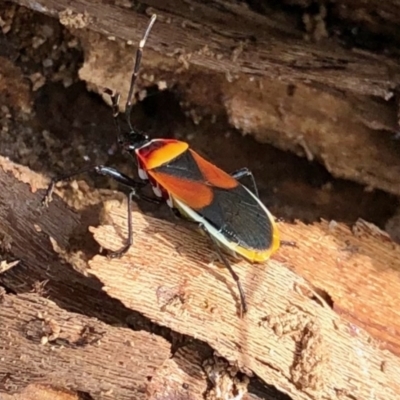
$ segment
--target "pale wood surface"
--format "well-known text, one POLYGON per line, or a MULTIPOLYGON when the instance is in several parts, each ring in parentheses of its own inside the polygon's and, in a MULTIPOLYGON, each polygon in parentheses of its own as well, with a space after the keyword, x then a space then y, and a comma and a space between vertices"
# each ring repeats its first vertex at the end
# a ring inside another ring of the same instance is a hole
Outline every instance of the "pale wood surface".
MULTIPOLYGON (((400 283, 396 273, 385 262, 389 258, 398 265, 399 248, 377 246, 375 254, 362 251, 348 255, 345 248, 347 239, 352 236, 344 227, 339 227, 340 236, 331 235, 324 224, 307 227, 301 224, 281 226, 283 237, 299 242, 299 249, 285 249, 264 266, 252 266, 244 262, 234 263, 235 270, 239 273, 248 296, 249 312, 242 321, 237 315, 237 295, 235 286, 224 269, 220 269, 212 262, 213 254, 208 242, 196 233, 182 227, 134 213, 135 248, 122 259, 110 262, 103 257, 97 255, 89 262, 90 270, 104 285, 104 289, 109 295, 122 301, 127 307, 136 309, 158 323, 207 342, 228 360, 254 372, 267 383, 275 385, 295 399, 318 398, 340 398, 345 391, 358 399, 366 398, 374 390, 378 398, 394 398, 399 395, 400 360, 385 349, 354 324, 342 320, 327 305, 323 306, 310 297, 309 285, 293 270, 307 272, 311 282, 326 290, 332 297, 336 308, 345 309, 383 339, 387 339, 388 332, 396 332, 400 318, 394 305, 400 283), (390 365, 392 369, 382 372, 382 365, 390 365), (389 252, 385 257, 381 252, 389 252)), ((125 207, 111 200, 106 207, 107 224, 91 229, 101 246, 117 249, 125 233, 125 207)), ((363 248, 370 245, 368 239, 353 237, 351 243, 363 248)), ((393 334, 389 346, 398 345, 393 334)))
POLYGON ((82 398, 78 393, 70 391, 66 391, 65 389, 59 389, 48 385, 36 384, 30 384, 21 391, 13 394, 3 393, 1 395, 2 400, 81 400, 82 398))

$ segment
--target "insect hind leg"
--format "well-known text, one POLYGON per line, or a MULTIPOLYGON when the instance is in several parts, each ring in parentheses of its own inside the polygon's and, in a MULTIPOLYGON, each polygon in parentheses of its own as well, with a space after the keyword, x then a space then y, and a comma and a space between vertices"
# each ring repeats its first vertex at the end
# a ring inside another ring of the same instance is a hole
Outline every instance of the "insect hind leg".
POLYGON ((137 195, 134 191, 130 191, 127 195, 127 207, 128 219, 127 217, 128 223, 128 236, 126 244, 116 251, 106 250, 106 255, 111 258, 119 258, 123 255, 129 250, 133 243, 133 239, 132 216, 132 198, 137 195))
POLYGON ((297 245, 295 241, 280 240, 280 244, 283 246, 292 247, 297 247, 297 245))
POLYGON ((248 168, 244 167, 230 174, 234 179, 240 180, 246 177, 249 177, 251 181, 253 190, 252 190, 258 199, 259 198, 259 194, 256 182, 253 174, 248 168))
POLYGON ((241 310, 240 315, 243 316, 247 311, 247 304, 243 288, 241 284, 239 276, 235 272, 227 259, 218 245, 213 237, 204 225, 203 223, 198 224, 199 228, 203 230, 207 235, 213 244, 218 255, 221 261, 229 271, 231 275, 235 281, 237 285, 240 297, 241 306, 241 310))
POLYGON ((239 276, 236 273, 223 253, 213 237, 207 229, 204 224, 196 221, 185 218, 179 211, 178 209, 171 209, 174 216, 180 220, 186 223, 199 228, 207 235, 214 247, 221 261, 228 270, 235 281, 237 285, 240 297, 240 306, 241 304, 240 313, 241 316, 247 312, 247 304, 243 288, 241 284, 239 276))

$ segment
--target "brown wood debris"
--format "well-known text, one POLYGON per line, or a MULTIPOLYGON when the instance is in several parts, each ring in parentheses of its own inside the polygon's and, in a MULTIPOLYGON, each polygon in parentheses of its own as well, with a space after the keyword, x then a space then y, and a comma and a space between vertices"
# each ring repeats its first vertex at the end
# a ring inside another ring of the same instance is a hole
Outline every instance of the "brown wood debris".
MULTIPOLYGON (((112 297, 117 298, 129 308, 137 309, 152 320, 185 334, 205 341, 231 362, 250 370, 266 382, 277 386, 294 398, 340 398, 338 394, 346 390, 356 398, 363 398, 373 389, 368 377, 381 373, 382 361, 388 357, 397 365, 384 390, 389 390, 386 396, 394 396, 399 389, 395 376, 400 372, 397 357, 382 349, 366 333, 351 322, 342 321, 325 302, 315 299, 310 285, 293 271, 310 270, 316 275, 325 274, 326 281, 320 286, 331 295, 336 308, 347 307, 352 310, 357 319, 365 322, 374 331, 380 324, 397 324, 399 320, 392 302, 399 284, 396 279, 386 282, 384 275, 380 283, 382 290, 363 281, 366 272, 377 260, 362 251, 369 243, 356 238, 361 251, 340 257, 346 243, 328 232, 327 224, 314 225, 310 229, 302 224, 281 226, 283 235, 299 244, 295 252, 285 248, 264 268, 257 265, 251 266, 244 262, 235 263, 235 271, 239 273, 248 296, 249 312, 242 321, 237 315, 238 300, 234 284, 224 269, 220 270, 208 242, 195 232, 135 213, 134 218, 135 248, 123 259, 110 262, 101 256, 96 256, 89 262, 90 270, 105 286, 105 291, 112 297), (347 280, 357 282, 349 296, 345 296, 347 280), (378 297, 378 302, 387 302, 385 308, 380 308, 374 300, 378 297), (350 270, 353 263, 361 267, 350 270)), ((115 249, 121 246, 126 230, 125 207, 111 200, 106 206, 107 221, 100 227, 91 229, 96 239, 103 247, 115 249)), ((384 249, 393 262, 398 264, 399 249, 384 249)), ((396 347, 397 338, 391 337, 386 346, 396 347)), ((387 331, 383 330, 379 336, 387 338, 387 331)), ((379 274, 374 273, 374 280, 379 280, 379 274)), ((310 277, 311 283, 316 284, 317 280, 310 277)))
MULTIPOLYGON (((0 244, 5 258, 2 263, 13 266, 0 273, 0 321, 2 328, 0 336, 0 398, 7 400, 69 399, 138 398, 163 399, 172 394, 177 398, 203 399, 203 395, 208 386, 207 376, 203 372, 203 361, 212 357, 212 349, 204 344, 197 344, 151 322, 132 310, 126 308, 103 292, 101 283, 88 273, 88 260, 100 249, 87 230, 88 224, 99 224, 99 203, 107 198, 116 197, 116 193, 91 190, 86 184, 74 184, 58 191, 75 211, 66 207, 65 202, 56 197, 48 209, 43 209, 40 203, 47 180, 42 176, 0 157, 0 186, 5 189, 0 192, 0 244), (156 350, 160 366, 147 371, 146 379, 126 369, 127 362, 116 365, 114 354, 124 353, 119 357, 129 357, 129 361, 142 369, 151 361, 156 350), (110 375, 108 380, 102 377, 112 371, 119 376, 123 383, 110 375), (132 343, 137 345, 141 354, 129 350, 132 343), (113 391, 99 390, 101 385, 113 386, 113 391), (171 345, 179 347, 170 359, 171 345), (29 337, 26 326, 34 326, 29 337), (135 329, 136 333, 126 328, 126 324, 135 329), (137 391, 138 384, 143 384, 143 390, 137 391), (91 379, 82 379, 90 373, 91 379), (171 344, 160 337, 165 336, 171 344), (72 389, 71 394, 63 389, 72 389), (16 362, 21 359, 27 364, 16 362)), ((253 381, 243 399, 288 400, 285 396, 273 387, 253 381)))
MULTIPOLYGON (((126 387, 122 380, 133 379, 135 370, 129 363, 151 367, 153 371, 137 372, 146 382, 146 395, 153 399, 167 398, 172 392, 197 399, 206 387, 210 390, 210 376, 215 378, 214 393, 217 387, 243 391, 243 396, 254 399, 243 376, 210 373, 203 362, 212 356, 201 348, 184 346, 168 361, 169 344, 159 337, 114 326, 124 324, 138 312, 157 325, 206 343, 232 366, 249 375, 256 374, 263 382, 296 399, 365 399, 373 392, 377 400, 399 397, 400 387, 397 378, 400 374, 399 343, 395 332, 399 330, 400 319, 394 306, 399 284, 396 278, 400 249, 378 230, 361 221, 351 230, 340 224, 279 224, 283 239, 296 241, 296 247, 282 247, 266 265, 251 265, 243 261, 233 263, 248 296, 249 312, 242 320, 237 316, 238 298, 235 285, 227 271, 220 266, 206 238, 184 226, 145 216, 136 209, 133 216, 135 244, 129 253, 119 260, 110 260, 97 254, 98 247, 87 230, 88 226, 96 241, 104 248, 119 248, 126 236, 126 203, 111 199, 113 192, 92 190, 85 185, 72 185, 74 191, 86 191, 73 204, 80 212, 73 212, 57 195, 47 210, 39 207, 45 181, 41 176, 1 158, 0 197, 1 237, 8 237, 8 254, 21 262, 0 276, 1 284, 14 294, 3 294, 0 309, 1 324, 8 333, 0 336, 3 357, 10 362, 0 365, 9 385, 21 387, 36 382, 80 391, 123 398, 137 386, 126 387), (12 175, 14 169, 21 180, 36 188, 35 194, 12 175), (170 375, 172 386, 164 387, 170 375), (16 366, 11 360, 20 359, 16 366)), ((68 200, 67 189, 58 192, 68 200)))
MULTIPOLYGON (((105 399, 114 399, 117 392, 120 399, 142 398, 148 379, 162 364, 170 354, 170 344, 163 338, 144 332, 135 332, 127 328, 109 326, 95 319, 62 310, 50 301, 33 294, 24 295, 6 295, 1 302, 0 313, 0 322, 2 329, 0 340, 1 355, 0 376, 9 376, 1 391, 13 391, 33 382, 54 383, 61 387, 93 393, 105 399)), ((24 396, 32 396, 27 390, 24 396)))
MULTIPOLYGON (((385 54, 343 48, 337 40, 328 37, 321 40, 305 40, 305 34, 296 27, 296 21, 278 11, 271 10, 266 17, 238 3, 226 1, 194 2, 164 2, 161 10, 158 1, 146 0, 146 14, 158 13, 159 18, 150 38, 144 55, 142 77, 139 84, 143 87, 156 85, 162 90, 166 88, 179 92, 181 102, 196 123, 205 117, 227 117, 232 125, 244 133, 253 135, 259 141, 271 143, 278 147, 320 162, 335 176, 353 180, 373 188, 382 189, 391 193, 400 194, 400 162, 398 156, 399 144, 393 140, 398 131, 398 112, 396 100, 400 68, 396 59, 385 54)), ((138 13, 122 2, 117 4, 101 3, 94 0, 39 0, 34 3, 24 0, 14 0, 19 4, 56 17, 80 39, 86 57, 79 76, 92 88, 110 87, 122 92, 122 100, 126 96, 134 49, 147 21, 145 16, 138 13)), ((372 1, 369 10, 363 1, 359 13, 345 1, 335 2, 334 11, 356 27, 358 23, 369 25, 376 31, 387 19, 388 26, 376 34, 386 34, 389 25, 396 32, 394 21, 398 17, 395 2, 386 2, 377 22, 372 1)))
MULTIPOLYGON (((76 392, 68 391, 47 385, 37 384, 28 384, 21 392, 13 394, 1 393, 1 400, 81 400, 80 396, 76 392)), ((8 375, 8 379, 10 379, 12 375, 8 375)))

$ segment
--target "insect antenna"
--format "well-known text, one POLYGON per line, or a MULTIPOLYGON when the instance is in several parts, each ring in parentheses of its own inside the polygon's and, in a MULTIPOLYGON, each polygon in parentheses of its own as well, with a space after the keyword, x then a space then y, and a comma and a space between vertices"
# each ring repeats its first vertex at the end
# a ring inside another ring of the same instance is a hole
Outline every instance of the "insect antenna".
POLYGON ((112 110, 114 122, 117 130, 117 139, 118 143, 122 143, 123 141, 123 137, 119 120, 118 115, 119 117, 119 108, 120 94, 119 92, 115 92, 109 88, 105 88, 103 92, 107 94, 110 96, 112 103, 112 110))
POLYGON ((144 47, 151 30, 157 18, 156 14, 153 14, 148 25, 146 30, 139 44, 139 46, 136 52, 136 57, 134 65, 133 72, 131 76, 131 81, 128 95, 125 108, 125 117, 128 124, 130 130, 134 132, 134 130, 131 124, 130 117, 131 112, 132 108, 132 101, 134 94, 134 90, 135 84, 138 74, 140 67, 144 47))

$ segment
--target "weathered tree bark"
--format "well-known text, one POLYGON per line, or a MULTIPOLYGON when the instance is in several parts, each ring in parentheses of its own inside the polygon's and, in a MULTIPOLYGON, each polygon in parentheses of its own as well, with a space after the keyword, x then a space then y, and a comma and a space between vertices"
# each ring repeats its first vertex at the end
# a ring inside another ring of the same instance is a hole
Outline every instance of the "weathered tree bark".
MULTIPOLYGON (((138 313, 143 314, 157 326, 171 328, 173 332, 206 342, 224 358, 244 371, 255 373, 261 380, 296 399, 363 399, 373 392, 377 399, 397 398, 400 394, 398 379, 400 375, 399 344, 400 315, 394 305, 400 289, 396 274, 400 260, 400 249, 379 231, 360 222, 351 231, 343 226, 324 223, 307 226, 300 224, 279 224, 283 239, 296 240, 297 248, 283 248, 265 265, 250 265, 244 261, 233 263, 247 293, 249 312, 242 320, 237 316, 238 298, 235 285, 225 269, 220 268, 206 238, 180 224, 176 225, 134 212, 135 244, 129 253, 119 260, 111 260, 96 254, 96 245, 86 230, 89 223, 96 240, 105 248, 119 248, 126 236, 126 204, 110 199, 113 193, 93 190, 84 185, 73 185, 73 196, 68 189, 58 193, 78 212, 72 212, 57 195, 47 210, 38 211, 45 181, 40 175, 1 159, 0 178, 0 207, 2 242, 10 254, 9 261, 20 260, 19 264, 0 275, 0 283, 12 294, 4 295, 0 311, 2 326, 7 325, 12 338, 1 335, 8 360, 12 360, 17 347, 20 354, 31 354, 42 360, 45 352, 51 355, 44 383, 53 384, 52 378, 66 383, 59 375, 57 350, 52 354, 53 336, 62 327, 59 336, 74 344, 82 334, 82 326, 97 325, 96 332, 105 332, 107 339, 101 338, 101 346, 119 341, 112 346, 126 346, 126 341, 117 338, 130 336, 126 328, 111 328, 105 324, 120 324, 138 313), (327 293, 341 317, 318 295, 322 291, 327 293), (29 322, 38 328, 35 335, 27 336, 25 327, 29 322), (63 310, 37 295, 44 295, 59 305, 63 310), (105 206, 99 221, 100 206, 103 200, 105 206), (21 295, 33 289, 38 294, 21 295), (37 337, 50 343, 40 345, 37 337), (72 309, 85 317, 71 314, 72 309), (87 319, 94 316, 104 321, 87 319)), ((166 387, 161 383, 173 375, 182 383, 191 376, 194 399, 206 381, 204 371, 215 377, 215 367, 226 378, 219 363, 206 365, 197 361, 207 356, 190 346, 183 348, 173 361, 167 361, 154 373, 147 389, 153 398, 162 398, 161 393, 179 390, 177 386, 166 387)), ((98 394, 73 376, 67 388, 98 394)), ((248 381, 230 377, 236 390, 249 391, 248 381)), ((24 383, 36 378, 29 369, 24 377, 24 383)), ((87 365, 109 365, 96 358, 87 365)), ((71 350, 65 343, 61 353, 68 355, 71 350)), ((87 364, 81 364, 79 377, 86 372, 87 364)), ((143 327, 137 320, 133 324, 138 330, 143 327)), ((165 353, 170 349, 157 340, 165 353)), ((94 343, 81 350, 93 351, 94 343)), ((139 342, 131 332, 133 343, 139 342)), ((144 334, 143 340, 154 340, 144 334)))
MULTIPOLYGON (((366 385, 367 376, 377 374, 388 353, 377 350, 378 346, 369 344, 370 340, 353 322, 365 327, 387 342, 387 347, 398 350, 398 339, 388 336, 388 326, 399 320, 398 310, 392 305, 399 288, 396 270, 400 254, 386 236, 372 232, 368 229, 360 229, 360 239, 341 225, 331 232, 326 224, 307 227, 301 224, 282 226, 282 236, 298 242, 298 250, 282 249, 278 256, 266 266, 250 266, 244 262, 235 264, 235 269, 245 284, 250 310, 243 321, 236 316, 237 296, 234 285, 223 271, 216 273, 208 243, 178 226, 172 233, 168 224, 135 213, 136 246, 124 261, 115 261, 114 268, 100 255, 89 262, 91 272, 103 282, 109 295, 120 300, 129 308, 134 307, 154 321, 207 342, 228 360, 254 372, 264 381, 275 385, 294 398, 339 398, 343 390, 356 398, 365 398, 373 386, 366 385), (334 312, 311 299, 312 293, 305 280, 289 270, 288 266, 309 276, 311 282, 329 293, 336 309, 347 315, 351 323, 342 322, 334 312), (383 301, 387 306, 377 306, 383 301)), ((106 212, 110 224, 91 229, 101 246, 116 248, 123 243, 115 238, 126 233, 124 208, 112 201, 106 212)), ((398 396, 398 378, 394 375, 388 378, 393 391, 389 396, 398 396)), ((400 372, 397 358, 389 356, 396 365, 396 375, 400 372)))
MULTIPOLYGON (((396 96, 400 69, 397 59, 388 55, 345 49, 334 39, 326 39, 320 42, 304 41, 302 32, 295 28, 295 21, 275 10, 265 17, 250 10, 240 3, 216 0, 205 3, 192 1, 184 2, 147 0, 143 5, 147 14, 158 12, 159 20, 149 39, 143 62, 141 87, 158 84, 160 88, 169 87, 177 92, 195 120, 212 115, 227 119, 242 132, 254 135, 257 139, 321 162, 335 176, 349 179, 396 194, 400 194, 400 160, 398 156, 399 144, 390 137, 398 131, 398 122, 396 96)), ((93 87, 109 87, 122 91, 122 99, 126 96, 134 48, 126 43, 135 45, 142 34, 147 20, 142 14, 130 8, 88 0, 39 0, 34 3, 24 0, 14 0, 19 4, 56 17, 74 32, 83 45, 85 60, 79 76, 93 87)), ((394 10, 396 1, 389 1, 378 18, 391 25, 399 19, 394 10)), ((345 15, 346 2, 337 2, 336 7, 345 15)), ((360 13, 349 12, 349 21, 363 14, 360 3, 360 13)))
MULTIPOLYGON (((399 40, 400 36, 400 31, 398 22, 400 17, 400 10, 398 0, 392 0, 381 2, 378 0, 339 0, 332 3, 326 3, 331 7, 330 11, 334 17, 348 24, 352 28, 361 28, 373 35, 383 35, 387 38, 391 39, 395 42, 399 40)), ((313 5, 313 0, 284 0, 284 3, 291 5, 298 5, 306 9, 308 7, 313 5)))
POLYGON ((37 384, 31 384, 26 387, 20 392, 12 394, 4 393, 1 394, 3 400, 82 400, 82 396, 76 392, 58 388, 49 385, 37 384))
POLYGON ((4 385, 7 391, 12 392, 33 382, 54 383, 61 387, 92 393, 99 397, 107 399, 144 399, 148 380, 170 355, 170 344, 164 339, 146 332, 135 332, 128 328, 112 327, 95 319, 62 310, 53 303, 35 294, 4 295, 0 306, 0 324, 2 331, 0 338, 1 360, 0 367, 0 377, 9 376, 4 385))
MULTIPOLYGON (((126 203, 122 195, 92 189, 80 182, 60 191, 47 210, 39 205, 47 179, 2 158, 0 162, 0 246, 6 256, 0 263, 0 299, 0 398, 7 400, 77 399, 82 391, 96 398, 202 399, 217 392, 243 394, 245 399, 317 399, 364 399, 374 395, 376 399, 400 398, 400 315, 398 309, 400 250, 383 232, 361 220, 350 229, 341 224, 323 222, 312 225, 279 223, 283 239, 296 241, 296 248, 282 248, 265 266, 232 261, 244 284, 250 309, 243 321, 237 317, 238 299, 236 287, 227 271, 220 266, 208 241, 184 226, 148 217, 134 210, 135 245, 123 259, 111 261, 97 254, 100 247, 117 249, 126 237, 126 203), (237 373, 238 366, 249 375, 254 372, 262 381, 237 373), (213 349, 224 358, 212 358, 213 349)), ((306 42, 290 17, 275 10, 265 18, 238 3, 216 0, 205 2, 146 1, 137 12, 127 6, 87 0, 40 0, 33 2, 14 0, 38 12, 55 16, 81 40, 85 59, 79 75, 90 86, 118 88, 126 96, 133 53, 138 40, 152 11, 160 16, 145 49, 139 89, 156 84, 163 90, 165 86, 177 93, 195 121, 210 115, 228 120, 240 130, 281 147, 323 162, 333 174, 400 194, 399 144, 390 138, 398 129, 396 97, 399 73, 398 61, 389 53, 385 55, 343 49, 332 39, 306 42)), ((377 33, 391 34, 400 18, 394 0, 388 1, 374 14, 375 0, 350 3, 364 12, 349 11, 348 0, 336 1, 335 12, 352 21, 362 21, 377 33)), ((22 108, 29 102, 28 87, 19 77, 10 94, 22 108)), ((8 76, 0 80, 2 92, 8 92, 8 76)), ((307 6, 309 1, 286 1, 307 6)), ((14 71, 14 63, 4 71, 14 71)))
MULTIPOLYGON (((41 209, 40 202, 47 180, 27 169, 0 158, 0 227, 1 251, 7 256, 0 260, 0 399, 11 400, 76 399, 76 392, 89 394, 93 399, 110 398, 161 399, 167 393, 175 398, 203 399, 205 391, 213 387, 202 365, 212 357, 212 349, 208 346, 152 323, 137 312, 112 299, 102 291, 102 285, 88 270, 88 261, 99 249, 87 231, 88 224, 98 225, 101 200, 117 194, 75 187, 72 194, 67 190, 64 198, 77 212, 67 207, 63 201, 56 198, 49 209, 41 209)), ((247 394, 246 399, 288 400, 286 396, 273 387, 253 380, 244 383, 226 368, 219 371, 224 380, 233 381, 227 388, 241 387, 247 394)))

